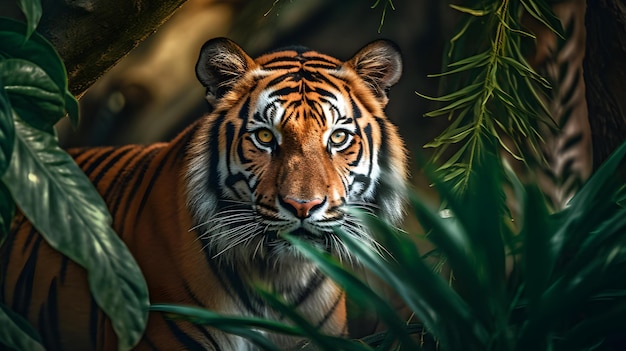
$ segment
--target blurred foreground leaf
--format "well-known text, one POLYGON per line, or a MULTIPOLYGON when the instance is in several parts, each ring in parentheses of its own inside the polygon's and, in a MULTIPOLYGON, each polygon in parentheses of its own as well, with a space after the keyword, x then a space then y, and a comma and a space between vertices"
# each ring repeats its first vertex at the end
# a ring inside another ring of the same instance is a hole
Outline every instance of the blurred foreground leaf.
POLYGON ((146 283, 133 257, 110 226, 111 219, 106 206, 88 179, 69 155, 58 147, 56 139, 51 135, 33 128, 16 118, 16 134, 14 150, 8 170, 1 179, 24 214, 52 247, 87 269, 90 288, 96 302, 111 319, 119 340, 119 349, 127 350, 137 343, 143 334, 148 314, 148 300, 146 283))

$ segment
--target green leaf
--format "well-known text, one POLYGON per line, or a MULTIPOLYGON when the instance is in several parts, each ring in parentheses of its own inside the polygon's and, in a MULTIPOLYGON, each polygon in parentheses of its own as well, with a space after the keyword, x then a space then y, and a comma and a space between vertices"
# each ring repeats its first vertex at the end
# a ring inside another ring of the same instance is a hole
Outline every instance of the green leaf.
POLYGON ((312 324, 299 314, 297 312, 294 307, 290 306, 273 294, 261 289, 257 289, 257 291, 262 298, 266 301, 278 312, 289 319, 302 330, 303 335, 308 337, 309 340, 319 346, 323 350, 332 350, 371 351, 371 348, 353 341, 335 336, 325 335, 320 332, 318 327, 312 324))
POLYGON ((8 168, 13 151, 15 134, 15 129, 13 119, 13 114, 10 101, 3 87, 2 71, 0 73, 0 176, 4 174, 8 168))
MULTIPOLYGON (((288 235, 282 236, 287 240, 307 258, 315 262, 322 271, 342 287, 346 292, 356 303, 368 306, 372 306, 376 311, 380 319, 388 326, 390 331, 406 345, 411 349, 417 349, 417 347, 406 331, 405 326, 405 321, 401 320, 391 306, 375 292, 352 273, 344 268, 328 255, 309 245, 295 237, 288 235)), ((366 250, 371 253, 371 247, 366 250)))
POLYGON ((0 245, 1 247, 8 234, 10 230, 11 223, 15 213, 15 205, 12 198, 11 194, 4 184, 0 182, 0 245))
POLYGON ((71 123, 74 128, 78 127, 80 120, 79 105, 77 99, 68 91, 64 92, 65 105, 65 109, 67 112, 71 123))
MULTIPOLYGON (((13 151, 15 135, 15 129, 13 119, 13 112, 11 109, 10 102, 2 86, 2 79, 0 76, 0 177, 8 169, 13 151)), ((4 184, 0 183, 0 247, 10 231, 11 222, 15 211, 15 206, 10 193, 4 184)))
POLYGON ((571 242, 574 238, 571 232, 587 232, 593 229, 589 226, 594 223, 599 223, 591 216, 598 215, 604 215, 604 210, 607 206, 607 199, 616 194, 620 186, 614 183, 617 181, 615 175, 619 167, 626 155, 626 141, 616 149, 611 155, 590 178, 570 201, 567 208, 558 215, 563 219, 558 224, 559 226, 553 236, 551 243, 552 256, 557 257, 560 255, 567 242, 571 242))
POLYGON ((450 7, 458 11, 469 14, 473 16, 480 17, 484 16, 492 12, 493 11, 487 10, 477 9, 473 9, 456 5, 452 4, 449 4, 450 7))
POLYGON ((524 273, 526 277, 526 289, 530 303, 529 308, 531 314, 537 308, 541 295, 548 285, 556 258, 551 256, 552 252, 550 251, 551 229, 548 222, 548 211, 543 197, 538 188, 534 187, 526 187, 526 198, 518 198, 517 200, 522 202, 524 216, 522 228, 522 235, 524 239, 524 253, 523 257, 524 273))
POLYGON ((141 272, 129 251, 110 226, 111 219, 106 206, 88 179, 68 154, 59 148, 54 137, 31 127, 16 118, 16 142, 10 166, 2 180, 9 189, 15 201, 25 215, 51 246, 87 269, 90 288, 96 302, 110 318, 118 337, 118 347, 123 350, 128 350, 140 340, 146 325, 148 313, 147 287, 141 272))
POLYGON ((33 327, 24 319, 20 316, 12 311, 6 306, 0 302, 0 324, 3 328, 0 328, 0 344, 15 350, 44 351, 44 347, 40 344, 40 339, 33 327))
POLYGON ((49 133, 54 134, 53 125, 61 118, 65 115, 64 100, 64 95, 46 73, 43 69, 29 61, 18 59, 8 59, 0 61, 0 82, 4 83, 4 88, 10 100, 13 108, 21 118, 32 126, 38 129, 49 133))
POLYGON ((362 260, 362 264, 384 281, 405 301, 418 318, 441 344, 443 349, 455 350, 465 348, 466 350, 481 349, 485 344, 487 336, 482 324, 476 318, 469 307, 452 288, 423 261, 415 245, 408 237, 397 234, 385 223, 369 215, 363 214, 360 216, 371 232, 376 233, 381 243, 389 252, 389 258, 385 260, 375 254, 361 242, 339 230, 335 230, 350 251, 362 260))
POLYGON ((0 56, 8 58, 18 58, 30 61, 44 70, 60 91, 67 95, 64 99, 66 105, 66 109, 73 121, 78 121, 78 110, 75 106, 69 99, 70 94, 68 90, 67 73, 64 65, 60 57, 54 47, 49 41, 35 31, 26 41, 25 31, 27 31, 26 24, 6 18, 0 18, 0 42, 3 44, 0 50, 0 56))
POLYGON ((8 58, 19 58, 30 61, 44 69, 60 90, 63 91, 67 90, 67 75, 64 64, 52 44, 42 36, 35 31, 27 42, 25 39, 26 25, 20 22, 10 19, 0 17, 0 40, 3 44, 0 51, 2 55, 8 58))
POLYGON ((40 0, 18 0, 18 5, 21 10, 25 16, 27 21, 27 25, 26 40, 30 37, 35 30, 38 24, 42 14, 42 8, 40 0))
POLYGON ((531 16, 538 20, 556 34, 562 39, 564 39, 564 31, 562 27, 560 19, 555 15, 545 1, 524 0, 520 0, 522 5, 531 16))
POLYGON ((285 335, 297 336, 301 336, 302 332, 297 328, 285 325, 274 321, 251 317, 226 316, 204 309, 198 307, 164 304, 155 304, 150 306, 150 311, 165 313, 168 318, 186 320, 195 324, 200 324, 210 326, 228 333, 238 335, 248 339, 265 350, 281 350, 274 344, 256 329, 260 329, 285 335))

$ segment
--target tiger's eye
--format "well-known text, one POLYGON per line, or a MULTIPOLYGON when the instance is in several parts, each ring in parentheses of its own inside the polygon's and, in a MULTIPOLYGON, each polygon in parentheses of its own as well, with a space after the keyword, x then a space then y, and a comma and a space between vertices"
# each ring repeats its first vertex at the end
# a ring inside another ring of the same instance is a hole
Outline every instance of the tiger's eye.
POLYGON ((348 135, 346 131, 342 130, 337 130, 332 133, 330 137, 330 141, 333 145, 334 146, 339 146, 346 142, 348 138, 348 135))
POLYGON ((269 144, 273 143, 274 139, 274 135, 273 134, 269 129, 265 128, 262 128, 255 131, 256 140, 257 139, 260 143, 265 144, 269 144))

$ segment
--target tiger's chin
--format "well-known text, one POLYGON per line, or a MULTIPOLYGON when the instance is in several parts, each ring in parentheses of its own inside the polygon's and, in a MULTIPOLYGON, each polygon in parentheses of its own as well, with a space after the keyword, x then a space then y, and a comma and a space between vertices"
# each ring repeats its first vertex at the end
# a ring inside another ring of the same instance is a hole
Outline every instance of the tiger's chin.
POLYGON ((298 245, 293 245, 288 237, 294 238, 300 242, 317 250, 328 254, 343 262, 354 263, 354 259, 343 243, 334 232, 320 231, 312 231, 303 227, 299 227, 288 232, 273 230, 267 230, 261 233, 257 233, 252 237, 236 246, 227 249, 215 250, 215 247, 225 247, 228 243, 215 243, 213 250, 218 251, 219 255, 214 253, 213 258, 224 264, 234 267, 251 267, 260 271, 273 270, 287 271, 291 270, 298 271, 302 266, 311 264, 310 260, 304 255, 298 245))

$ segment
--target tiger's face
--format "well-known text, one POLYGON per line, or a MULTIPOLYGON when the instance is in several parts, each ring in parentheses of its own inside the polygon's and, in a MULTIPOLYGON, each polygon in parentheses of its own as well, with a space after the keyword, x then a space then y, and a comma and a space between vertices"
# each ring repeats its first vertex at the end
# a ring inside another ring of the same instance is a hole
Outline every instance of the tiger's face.
POLYGON ((384 115, 383 109, 387 102, 386 90, 399 79, 401 63, 397 47, 385 41, 377 41, 363 48, 347 63, 301 47, 290 48, 270 53, 253 60, 237 45, 226 39, 215 39, 204 45, 196 68, 197 76, 207 89, 207 98, 214 108, 194 140, 187 175, 189 203, 200 231, 200 237, 213 256, 232 262, 292 262, 300 259, 298 253, 280 235, 289 233, 310 242, 343 260, 353 261, 351 255, 332 230, 339 226, 348 234, 377 250, 376 241, 349 208, 354 208, 370 212, 394 224, 401 218, 406 175, 404 146, 395 128, 384 115))

